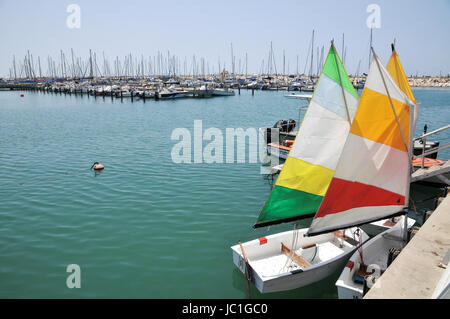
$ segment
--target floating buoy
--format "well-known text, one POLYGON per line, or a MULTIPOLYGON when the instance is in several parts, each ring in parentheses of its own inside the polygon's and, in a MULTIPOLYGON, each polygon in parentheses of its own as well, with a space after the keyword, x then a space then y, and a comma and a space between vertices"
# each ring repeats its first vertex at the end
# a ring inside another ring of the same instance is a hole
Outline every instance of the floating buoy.
POLYGON ((104 169, 104 165, 100 164, 99 162, 95 162, 92 166, 91 169, 98 170, 102 170, 104 169))
POLYGON ((24 97, 24 94, 20 94, 20 97, 24 97))

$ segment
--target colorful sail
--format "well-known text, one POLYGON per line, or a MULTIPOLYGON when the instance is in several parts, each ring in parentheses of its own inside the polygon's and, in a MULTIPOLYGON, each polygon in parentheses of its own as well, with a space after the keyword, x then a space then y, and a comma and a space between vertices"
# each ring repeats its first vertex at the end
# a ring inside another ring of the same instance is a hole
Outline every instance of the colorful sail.
POLYGON ((255 227, 259 227, 314 216, 326 192, 331 180, 358 104, 359 98, 345 70, 333 44, 332 44, 308 108, 302 122, 291 150, 284 164, 281 172, 256 222, 255 227))
POLYGON ((409 193, 409 156, 410 132, 412 125, 412 112, 415 105, 398 86, 387 70, 382 66, 377 56, 374 54, 359 105, 334 175, 324 199, 308 231, 308 236, 363 224, 395 215, 402 211, 407 204, 409 193))

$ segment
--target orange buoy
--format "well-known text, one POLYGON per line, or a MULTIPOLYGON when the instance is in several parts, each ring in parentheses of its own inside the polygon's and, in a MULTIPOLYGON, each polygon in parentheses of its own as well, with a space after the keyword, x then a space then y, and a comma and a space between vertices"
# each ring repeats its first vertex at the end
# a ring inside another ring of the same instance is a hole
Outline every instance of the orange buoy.
POLYGON ((100 164, 99 162, 95 162, 92 166, 91 169, 98 170, 102 170, 104 169, 104 165, 100 164))
POLYGON ((24 97, 24 94, 20 94, 20 97, 24 97))

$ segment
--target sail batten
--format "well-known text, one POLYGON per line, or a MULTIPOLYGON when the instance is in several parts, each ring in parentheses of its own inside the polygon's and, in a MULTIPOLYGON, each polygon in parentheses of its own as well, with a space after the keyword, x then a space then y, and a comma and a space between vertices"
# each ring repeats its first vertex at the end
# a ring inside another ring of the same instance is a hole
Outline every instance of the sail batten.
POLYGON ((341 155, 329 187, 308 231, 309 236, 329 231, 360 225, 388 217, 394 214, 401 214, 408 204, 409 192, 409 151, 411 136, 411 119, 414 107, 414 103, 398 86, 387 70, 382 66, 377 56, 374 54, 360 101, 341 155))
POLYGON ((282 170, 260 214, 254 227, 259 227, 314 216, 321 203, 332 178, 347 135, 358 104, 359 98, 351 82, 333 45, 332 44, 311 100, 298 132, 294 143, 283 166, 282 170))

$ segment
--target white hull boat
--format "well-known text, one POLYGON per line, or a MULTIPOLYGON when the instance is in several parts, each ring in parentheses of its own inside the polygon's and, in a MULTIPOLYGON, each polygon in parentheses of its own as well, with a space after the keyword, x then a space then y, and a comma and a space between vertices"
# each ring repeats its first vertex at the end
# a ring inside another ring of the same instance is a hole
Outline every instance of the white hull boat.
POLYGON ((186 97, 186 95, 190 92, 185 91, 181 91, 171 90, 170 91, 166 91, 158 92, 157 93, 160 99, 173 99, 186 97))
POLYGON ((267 146, 267 150, 268 154, 286 160, 290 150, 290 148, 280 145, 272 143, 269 143, 267 146))
POLYGON ((308 101, 311 100, 312 96, 312 94, 285 94, 287 95, 283 95, 288 98, 299 99, 303 99, 308 101))
POLYGON ((121 98, 126 98, 131 97, 131 92, 129 91, 124 91, 120 92, 120 91, 116 93, 116 97, 121 98))
MULTIPOLYGON (((381 220, 360 226, 366 233, 368 236, 373 237, 393 227, 397 224, 399 220, 403 220, 403 216, 392 217, 394 218, 385 219, 381 220)), ((408 228, 410 228, 414 225, 416 221, 413 219, 408 217, 408 228)))
POLYGON ((145 91, 143 92, 143 96, 145 96, 147 98, 154 98, 155 96, 155 92, 151 91, 145 91))
POLYGON ((212 90, 212 95, 217 96, 234 96, 235 94, 234 90, 230 89, 222 88, 216 88, 212 90))
POLYGON ((307 86, 303 86, 301 89, 301 91, 308 92, 313 92, 314 90, 314 85, 311 85, 307 86))
MULTIPOLYGON (((249 271, 251 280, 261 293, 267 293, 294 289, 308 285, 321 280, 334 273, 343 267, 352 253, 360 243, 369 238, 361 229, 352 228, 345 231, 345 238, 342 234, 342 231, 309 237, 303 237, 307 230, 306 228, 278 233, 241 244, 247 258, 249 271)), ((233 263, 245 274, 246 263, 240 245, 231 246, 233 254, 233 263)))
POLYGON ((364 292, 364 278, 374 270, 373 276, 379 276, 387 269, 389 253, 390 249, 403 248, 404 244, 403 237, 404 227, 403 229, 404 217, 403 216, 395 225, 374 237, 362 245, 361 250, 365 266, 361 267, 361 255, 359 250, 355 251, 347 263, 336 283, 339 299, 359 299, 363 298, 364 292))

